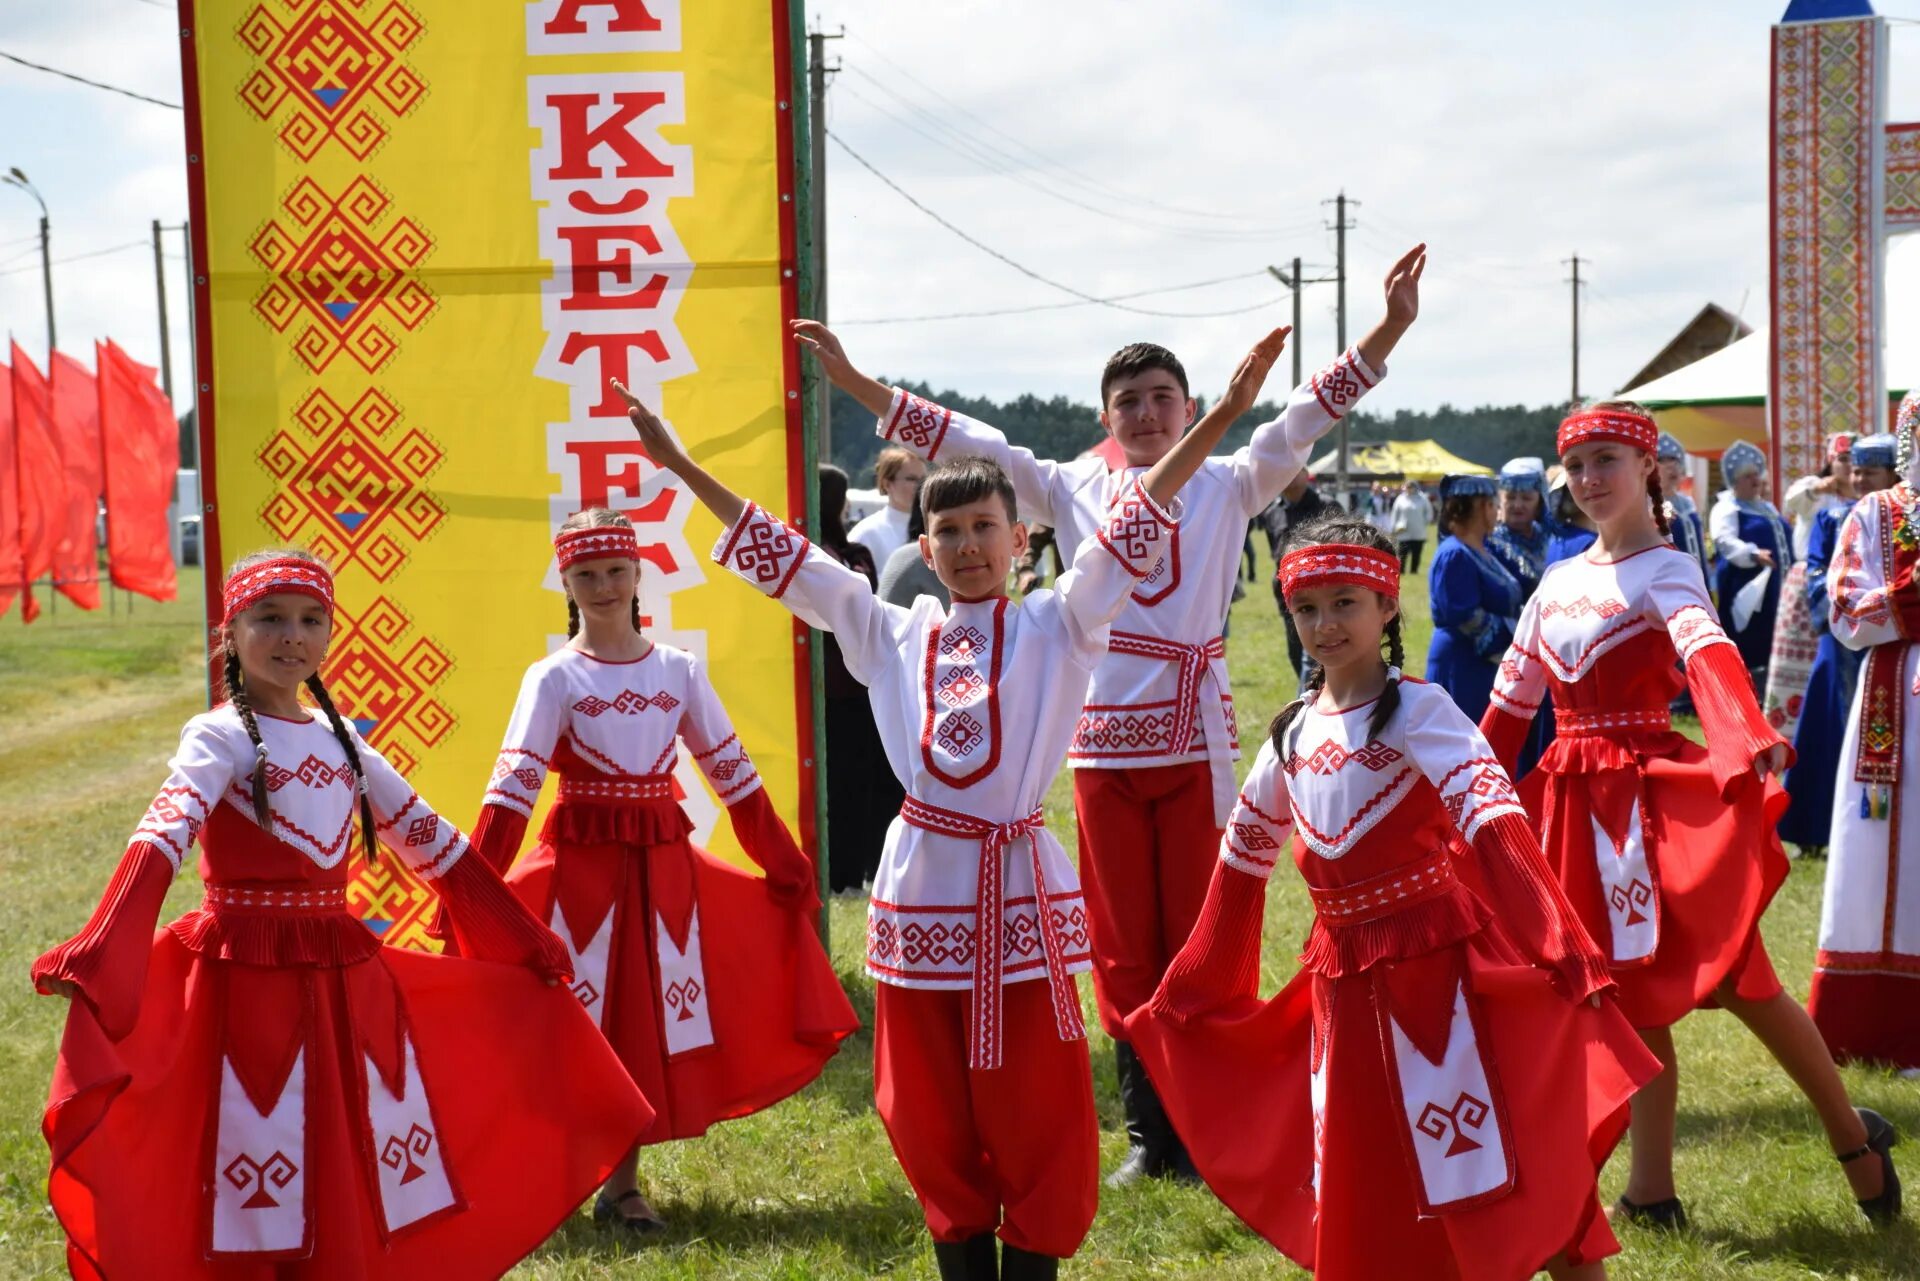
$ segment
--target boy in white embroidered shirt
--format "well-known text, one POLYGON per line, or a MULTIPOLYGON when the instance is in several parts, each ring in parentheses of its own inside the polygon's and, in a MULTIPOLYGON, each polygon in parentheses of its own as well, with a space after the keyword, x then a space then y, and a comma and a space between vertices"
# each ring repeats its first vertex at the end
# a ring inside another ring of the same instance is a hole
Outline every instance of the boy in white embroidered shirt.
MULTIPOLYGON (((1313 444, 1385 375, 1386 359, 1417 314, 1424 244, 1396 262, 1385 280, 1385 316, 1359 343, 1294 390, 1284 409, 1234 454, 1205 459, 1180 494, 1183 519, 1159 569, 1139 584, 1113 622, 1109 652, 1095 670, 1070 745, 1081 872, 1084 877, 1097 1009, 1104 1029, 1114 1038, 1132 1151, 1110 1185, 1192 1171, 1126 1038, 1124 1019, 1151 997, 1168 963, 1187 937, 1207 891, 1211 845, 1193 832, 1224 829, 1237 792, 1233 763, 1240 755, 1222 633, 1248 525, 1300 471, 1313 444)), ((1167 454, 1196 413, 1185 372, 1172 352, 1153 344, 1133 343, 1111 357, 1101 378, 1101 423, 1126 459, 1115 471, 1097 457, 1060 463, 1036 458, 993 428, 866 376, 851 364, 834 335, 815 321, 798 321, 793 334, 818 357, 828 378, 878 416, 878 434, 935 462, 963 456, 987 457, 1008 472, 1023 516, 1057 529, 1063 556, 1085 543, 1140 474, 1167 454)))
POLYGON ((923 597, 909 610, 877 600, 864 579, 811 548, 802 535, 734 494, 692 460, 658 419, 628 393, 632 418, 651 459, 677 476, 726 525, 715 558, 810 623, 834 631, 850 672, 868 686, 888 758, 909 796, 887 837, 870 909, 866 960, 876 981, 876 1103, 902 1165, 922 1204, 944 1277, 1050 1276, 1086 1235, 1097 1201, 1097 1129, 1075 973, 1088 967, 1086 912, 1073 866, 1043 823, 1041 798, 1065 755, 1091 673, 1107 650, 1109 624, 1137 584, 1156 570, 1176 524, 1166 507, 1232 421, 1250 406, 1287 336, 1272 332, 1243 360, 1227 393, 1193 432, 1132 487, 1053 591, 1033 593, 1016 606, 1005 592, 1010 568, 1026 541, 1007 476, 990 461, 970 460, 933 470, 922 491, 927 527, 921 551, 953 597, 950 609, 923 597), (995 1230, 1004 1242, 1004 1271, 996 1271, 995 1230))

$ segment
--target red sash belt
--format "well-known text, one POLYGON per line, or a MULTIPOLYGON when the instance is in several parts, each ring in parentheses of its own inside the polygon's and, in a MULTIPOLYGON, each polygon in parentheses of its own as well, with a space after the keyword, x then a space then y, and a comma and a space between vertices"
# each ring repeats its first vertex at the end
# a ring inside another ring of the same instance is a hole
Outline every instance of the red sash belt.
POLYGON ((203 909, 208 912, 298 916, 344 912, 347 908, 345 885, 317 886, 308 882, 246 882, 228 883, 208 882, 204 888, 203 909))
POLYGON ((592 778, 562 773, 558 780, 556 801, 586 801, 595 802, 675 799, 672 774, 592 778))
POLYGON ((973 999, 969 1030, 969 1066, 978 1069, 998 1068, 1002 1061, 1002 993, 1005 935, 1005 890, 1003 864, 1008 847, 1021 837, 1029 840, 1041 940, 1057 1031, 1063 1041, 1079 1040, 1085 1036, 1078 995, 1067 969, 1065 946, 1055 922, 1038 843, 1032 836, 1044 827, 1044 812, 1038 808, 1024 818, 998 824, 922 802, 909 795, 900 811, 904 822, 926 831, 980 842, 981 854, 978 871, 975 942, 972 983, 973 999))
MULTIPOLYGON (((1225 658, 1224 638, 1217 636, 1201 644, 1189 644, 1137 633, 1114 631, 1110 633, 1109 652, 1160 660, 1178 664, 1178 678, 1171 735, 1171 754, 1183 754, 1188 751, 1198 710, 1199 687, 1210 660, 1225 658)), ((1228 744, 1214 745, 1223 750, 1228 744)))
POLYGON ((1594 736, 1604 737, 1611 734, 1650 731, 1671 731, 1671 715, 1666 707, 1639 709, 1555 709, 1555 724, 1558 735, 1571 737, 1594 736))
POLYGON ((1861 676, 1857 764, 1853 780, 1862 784, 1859 817, 1884 820, 1890 817, 1892 792, 1898 787, 1903 767, 1902 746, 1908 692, 1900 687, 1909 642, 1895 641, 1873 647, 1868 653, 1861 676))
POLYGON ((1374 878, 1354 884, 1327 888, 1310 886, 1310 896, 1318 916, 1330 926, 1352 925, 1391 916, 1415 905, 1448 894, 1459 883, 1449 853, 1441 848, 1410 864, 1403 865, 1374 878))

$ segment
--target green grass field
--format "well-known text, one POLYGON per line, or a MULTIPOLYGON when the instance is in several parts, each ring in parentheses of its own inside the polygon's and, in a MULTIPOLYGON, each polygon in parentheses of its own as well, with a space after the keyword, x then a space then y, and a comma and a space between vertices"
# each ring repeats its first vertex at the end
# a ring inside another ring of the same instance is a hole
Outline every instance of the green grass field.
MULTIPOLYGON (((183 574, 182 601, 111 620, 66 608, 26 629, 12 615, 0 628, 0 914, 0 1074, 0 1278, 62 1276, 61 1237, 43 1199, 47 1155, 37 1125, 65 1008, 31 994, 25 979, 31 959, 82 923, 158 782, 181 724, 204 705, 198 577, 183 574)), ((871 1036, 860 1034, 801 1096, 697 1140, 645 1153, 642 1178, 673 1227, 660 1243, 637 1252, 578 1217, 510 1275, 528 1281, 613 1277, 814 1279, 936 1275, 916 1204, 893 1159, 871 1101, 871 1036)), ((1676 1239, 1626 1229, 1611 1275, 1625 1279, 1920 1278, 1920 1236, 1910 1224, 1875 1234, 1853 1206, 1810 1112, 1781 1073, 1729 1015, 1712 1011, 1691 1017, 1677 1031, 1684 1065, 1677 1175, 1696 1229, 1676 1239)), ((1156 1185, 1108 1194, 1070 1277, 1301 1277, 1202 1190, 1156 1185)), ((1262 582, 1234 609, 1229 648, 1244 732, 1251 745, 1294 687, 1270 593, 1262 582)), ((1766 921, 1775 961, 1792 989, 1804 994, 1817 924, 1821 867, 1799 864, 1766 921)), ((1309 915, 1299 879, 1284 872, 1272 882, 1264 965, 1267 991, 1287 976, 1309 915)), ((1907 1133, 1920 1133, 1920 1086, 1877 1071, 1847 1070, 1856 1101, 1881 1109, 1907 1133)), ((859 969, 863 904, 843 898, 832 903, 836 963, 862 1017, 871 1018, 872 986, 859 969)), ((1107 1168, 1124 1152, 1109 1045, 1096 1029, 1093 1054, 1107 1168)), ((1424 580, 1406 579, 1409 667, 1422 671, 1427 640, 1424 580)), ((1075 847, 1069 789, 1063 775, 1049 795, 1048 820, 1069 850, 1075 847)), ((176 885, 168 908, 184 911, 200 894, 190 875, 176 885)), ((1607 1170, 1602 1193, 1618 1195, 1624 1154, 1607 1170)), ((473 798, 435 799, 452 814, 467 813, 473 798)), ((1898 1149, 1920 1178, 1920 1143, 1898 1149)))

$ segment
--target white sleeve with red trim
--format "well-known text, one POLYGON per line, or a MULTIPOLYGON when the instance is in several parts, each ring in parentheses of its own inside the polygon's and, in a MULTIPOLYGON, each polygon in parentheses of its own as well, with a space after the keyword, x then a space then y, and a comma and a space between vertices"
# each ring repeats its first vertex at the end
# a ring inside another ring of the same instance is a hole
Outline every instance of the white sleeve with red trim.
POLYGON ((1654 552, 1660 559, 1659 566, 1649 581, 1643 608, 1647 619, 1666 631, 1680 660, 1689 664, 1706 646, 1735 644, 1725 632, 1700 576, 1691 572, 1692 563, 1684 553, 1654 552))
POLYGON ((1540 715, 1546 689, 1546 671, 1539 655, 1540 637, 1539 608, 1544 593, 1537 591, 1523 606, 1513 637, 1496 670, 1488 707, 1480 723, 1480 731, 1509 769, 1515 764, 1531 723, 1540 715))
POLYGON ((552 664, 545 661, 531 666, 525 673, 482 804, 503 807, 525 818, 530 817, 537 802, 559 738, 564 712, 563 700, 546 686, 559 679, 552 664))
POLYGON ((445 875, 467 850, 467 840, 452 822, 437 814, 380 753, 374 750, 352 728, 374 817, 377 840, 398 856, 421 880, 432 881, 445 875))
POLYGON ((1175 513, 1155 503, 1138 477, 1108 512, 1106 523, 1086 539, 1072 555, 1071 566, 1058 578, 1054 591, 1077 662, 1090 671, 1106 653, 1109 641, 1108 625, 1123 610, 1139 582, 1152 574, 1165 554, 1178 521, 1175 513))
POLYGON ((1440 686, 1406 680, 1401 686, 1401 706, 1407 749, 1416 766, 1433 783, 1452 822, 1464 840, 1473 842, 1483 824, 1501 816, 1527 818, 1509 777, 1489 742, 1440 686))
POLYGON ((1221 840, 1220 859, 1225 865, 1263 880, 1268 879, 1293 833, 1292 809, 1285 778, 1278 754, 1270 739, 1264 742, 1243 784, 1221 840))
POLYGON ((719 800, 730 808, 761 787, 761 780, 700 662, 696 658, 690 665, 687 703, 682 712, 679 733, 719 800))
POLYGON ((1835 552, 1827 572, 1828 618, 1833 635, 1848 647, 1858 650, 1909 638, 1893 587, 1886 581, 1881 526, 1889 513, 1889 502, 1882 494, 1873 494, 1858 502, 1842 523, 1835 552))
POLYGON ((736 523, 722 533, 712 553, 714 561, 788 608, 806 624, 833 632, 850 673, 864 684, 872 684, 903 647, 912 612, 878 599, 866 578, 815 547, 799 532, 751 502, 736 523))
POLYGON ((1269 505, 1304 467, 1312 446, 1387 374, 1385 368, 1374 370, 1354 347, 1349 349, 1294 390, 1279 416, 1256 428, 1248 444, 1231 456, 1237 491, 1244 515, 1250 519, 1269 505))
POLYGON ((1063 496, 1059 463, 1038 458, 1028 449, 1012 445, 1000 430, 896 387, 887 412, 876 421, 876 434, 887 442, 901 446, 933 463, 943 457, 981 457, 997 463, 1013 482, 1021 518, 1054 526, 1056 509, 1071 501, 1063 496))
MULTIPOLYGON (((152 843, 178 873, 209 814, 236 776, 234 752, 226 737, 238 728, 238 722, 218 710, 193 717, 182 730, 180 745, 169 762, 168 776, 131 836, 129 844, 152 843)), ((249 758, 253 752, 250 743, 245 750, 249 758)))

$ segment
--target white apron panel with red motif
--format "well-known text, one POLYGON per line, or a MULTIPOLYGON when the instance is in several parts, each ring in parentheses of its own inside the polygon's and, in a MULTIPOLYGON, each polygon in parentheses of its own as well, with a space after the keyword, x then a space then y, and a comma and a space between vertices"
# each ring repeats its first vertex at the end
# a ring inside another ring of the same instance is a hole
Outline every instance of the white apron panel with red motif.
POLYGON ((1492 1087, 1463 984, 1456 988, 1446 1046, 1440 1061, 1431 1061, 1414 1045, 1390 1013, 1387 1019, 1394 1072, 1410 1145, 1420 1173, 1422 1212, 1439 1213, 1492 1198, 1511 1188, 1514 1169, 1498 1095, 1492 1087))
POLYGON ((1642 805, 1636 797, 1629 815, 1623 840, 1616 842, 1596 817, 1591 819, 1595 861, 1608 910, 1611 935, 1611 961, 1621 965, 1649 959, 1657 949, 1659 933, 1659 909, 1642 828, 1642 805))
POLYGON ((577 943, 556 900, 548 925, 565 945, 571 959, 574 978, 571 990, 597 1024, 605 1030, 607 984, 614 925, 614 911, 610 905, 584 945, 577 943))
POLYGON ((310 1213, 307 1198, 305 1047, 297 1051, 287 1078, 274 1102, 264 1113, 254 1105, 229 1060, 223 1055, 214 1150, 211 1254, 275 1255, 294 1258, 311 1250, 310 1213))
POLYGON ((690 917, 685 949, 675 945, 665 917, 655 916, 656 961, 668 1056, 672 1057, 713 1046, 714 1042, 701 949, 700 914, 696 904, 690 917))
POLYGON ((444 1161, 438 1131, 419 1069, 411 1033, 405 1033, 402 1042, 404 1069, 402 1093, 392 1093, 370 1055, 364 1062, 370 1127, 380 1203, 387 1231, 393 1233, 460 1205, 444 1161))

